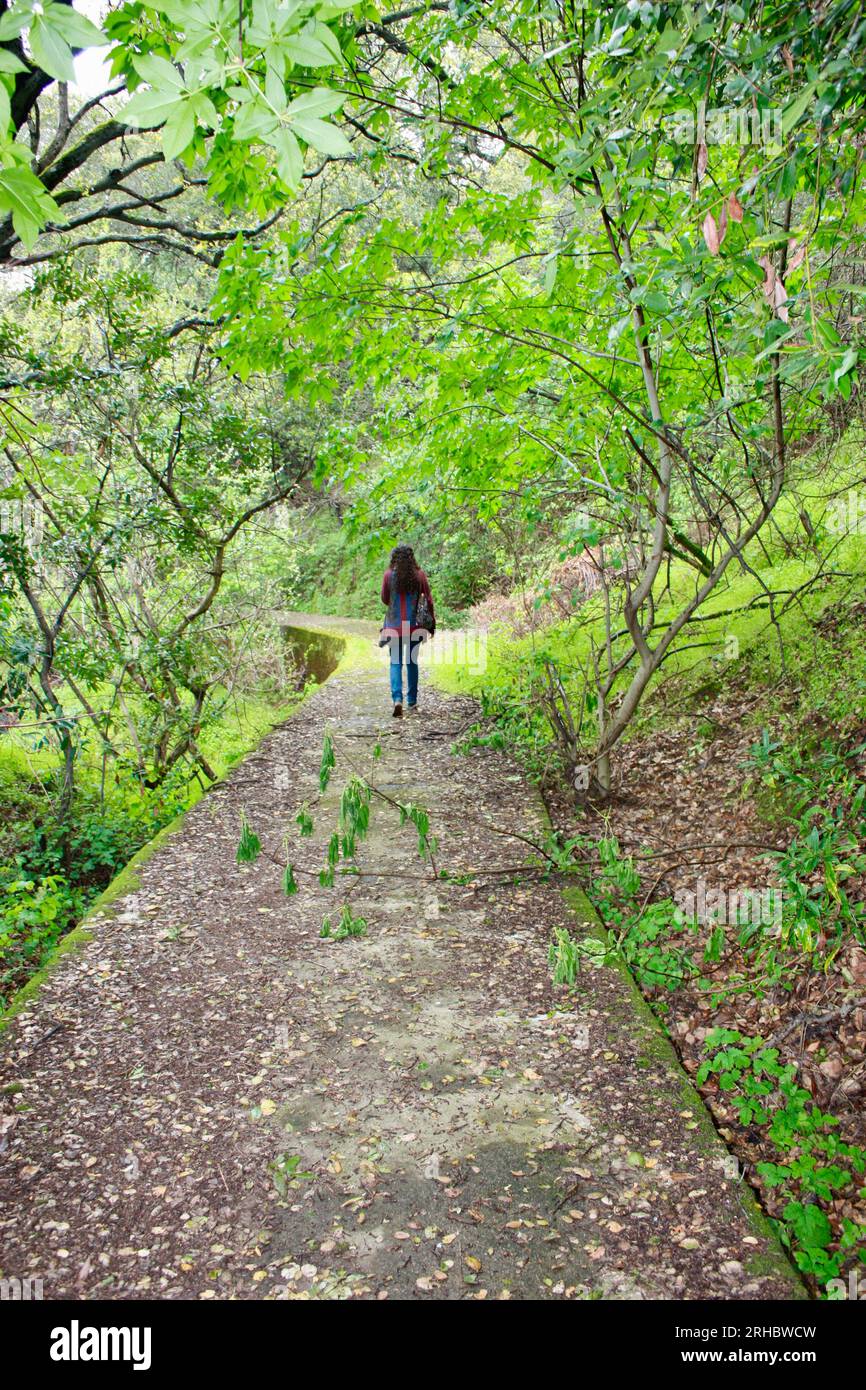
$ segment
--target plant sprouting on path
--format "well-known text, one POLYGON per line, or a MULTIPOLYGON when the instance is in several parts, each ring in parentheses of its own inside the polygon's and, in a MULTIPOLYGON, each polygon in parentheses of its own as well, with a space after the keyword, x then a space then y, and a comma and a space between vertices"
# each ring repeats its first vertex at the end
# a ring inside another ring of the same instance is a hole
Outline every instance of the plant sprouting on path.
MULTIPOLYGON (((426 864, 434 880, 437 876, 435 837, 431 834, 428 814, 423 807, 399 801, 375 785, 374 781, 353 771, 340 794, 336 826, 328 838, 324 864, 315 875, 321 888, 334 888, 338 877, 358 877, 362 873, 356 861, 357 854, 370 829, 372 803, 377 802, 397 813, 399 826, 412 825, 417 832, 416 851, 421 863, 426 864)), ((336 924, 328 914, 321 923, 320 937, 338 940, 367 935, 366 919, 353 916, 349 902, 343 902, 336 924)), ((236 857, 239 864, 254 863, 262 853, 279 863, 263 844, 243 813, 236 857)), ((320 798, 327 792, 336 766, 336 752, 331 732, 324 734, 318 777, 320 798)), ((299 892, 297 876, 314 872, 298 868, 289 855, 289 832, 284 839, 286 854, 282 877, 282 888, 287 897, 299 892)), ((299 838, 309 838, 314 834, 315 824, 309 806, 305 803, 295 814, 299 838)), ((378 742, 371 752, 374 767, 382 751, 378 742)))

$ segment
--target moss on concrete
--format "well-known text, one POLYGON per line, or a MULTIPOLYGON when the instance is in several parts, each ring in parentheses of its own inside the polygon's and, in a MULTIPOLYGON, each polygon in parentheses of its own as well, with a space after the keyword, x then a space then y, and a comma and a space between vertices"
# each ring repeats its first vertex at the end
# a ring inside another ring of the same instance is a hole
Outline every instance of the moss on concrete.
POLYGON ((309 675, 319 684, 327 680, 339 664, 345 652, 346 640, 339 634, 298 626, 286 626, 281 629, 283 637, 289 646, 295 658, 301 662, 309 675))
POLYGON ((367 668, 376 665, 376 654, 375 637, 378 630, 375 624, 348 620, 332 619, 325 615, 308 615, 300 613, 289 613, 281 629, 292 639, 299 638, 306 642, 312 637, 321 641, 323 651, 327 650, 334 659, 332 674, 339 675, 356 669, 367 668))

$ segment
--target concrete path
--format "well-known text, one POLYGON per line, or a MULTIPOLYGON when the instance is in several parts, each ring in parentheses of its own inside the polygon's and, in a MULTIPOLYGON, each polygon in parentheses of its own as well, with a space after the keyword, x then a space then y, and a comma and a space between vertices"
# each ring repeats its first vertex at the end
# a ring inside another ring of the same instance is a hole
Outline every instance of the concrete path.
POLYGON ((386 677, 366 627, 354 624, 353 657, 140 862, 87 925, 93 940, 65 954, 1 1039, 4 1119, 0 1142, 0 1275, 41 1277, 46 1298, 798 1298, 804 1290, 761 1218, 696 1095, 627 977, 610 967, 584 972, 574 993, 551 985, 547 951, 554 926, 586 932, 554 882, 538 877, 525 839, 545 835, 544 809, 514 763, 490 749, 455 756, 451 745, 474 716, 471 704, 432 692, 423 672, 421 712, 401 723, 391 720, 386 677), (316 877, 338 814, 340 792, 354 770, 370 776, 389 797, 429 809, 439 877, 416 855, 417 832, 388 805, 374 804, 370 833, 357 858, 362 873, 322 889, 316 877), (320 922, 345 902, 369 924, 364 937, 323 941, 320 922), (235 857, 242 811, 264 844, 258 862, 238 867, 235 857), (317 791, 324 731, 332 732, 337 763, 324 798, 317 791), (285 897, 279 867, 286 832, 301 891, 285 897), (315 824, 312 837, 299 837, 294 814, 305 801, 315 824))

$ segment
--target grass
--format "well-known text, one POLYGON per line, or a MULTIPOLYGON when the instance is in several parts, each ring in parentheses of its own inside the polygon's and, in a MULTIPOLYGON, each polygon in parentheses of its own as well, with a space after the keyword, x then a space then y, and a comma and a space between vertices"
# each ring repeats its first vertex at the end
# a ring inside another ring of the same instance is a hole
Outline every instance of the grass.
MULTIPOLYGON (((801 483, 782 497, 763 545, 754 540, 744 553, 749 571, 732 562, 722 581, 674 643, 630 729, 628 737, 664 724, 702 688, 724 685, 734 671, 767 694, 761 717, 782 712, 782 696, 776 688, 782 677, 796 675, 803 704, 829 721, 843 721, 866 704, 866 649, 856 630, 863 625, 856 606, 866 587, 866 518, 856 533, 842 537, 826 528, 833 515, 832 494, 862 472, 860 436, 854 435, 839 448, 830 477, 825 475, 823 498, 812 485, 807 499, 811 519, 819 535, 824 527, 822 550, 833 552, 830 564, 811 547, 798 515, 805 502, 801 483), (769 608, 766 590, 776 593, 775 612, 769 608), (840 680, 839 660, 844 661, 844 680, 840 680)), ((487 669, 474 671, 460 658, 431 667, 432 679, 445 690, 486 700, 494 716, 509 707, 523 712, 523 718, 510 721, 510 732, 519 736, 522 722, 524 745, 549 743, 553 735, 540 713, 530 713, 531 677, 546 657, 560 670, 566 693, 577 703, 582 687, 582 668, 589 665, 592 648, 604 642, 603 601, 600 593, 581 606, 574 616, 516 638, 493 628, 487 635, 487 669)), ((656 632, 660 635, 694 587, 695 572, 676 559, 670 566, 670 593, 657 604, 656 632)), ((799 473, 808 478, 809 459, 802 461, 799 473)), ((624 688, 627 677, 621 677, 614 693, 624 688)), ((590 744, 594 727, 585 736, 590 744)))

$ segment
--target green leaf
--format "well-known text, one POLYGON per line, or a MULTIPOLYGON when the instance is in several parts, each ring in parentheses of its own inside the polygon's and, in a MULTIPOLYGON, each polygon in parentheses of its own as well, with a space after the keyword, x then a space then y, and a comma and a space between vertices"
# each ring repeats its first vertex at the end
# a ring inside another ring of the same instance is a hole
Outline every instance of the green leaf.
POLYGON ((71 48, 57 30, 52 28, 41 16, 36 15, 30 25, 28 37, 31 52, 36 65, 49 75, 59 80, 74 82, 75 73, 71 48))
POLYGON ((109 41, 107 37, 92 21, 69 5, 51 3, 44 5, 43 14, 44 22, 59 33, 70 46, 77 48, 92 48, 105 46, 109 41))
POLYGON ((834 384, 839 385, 840 381, 848 374, 857 363, 859 354, 856 349, 848 349, 845 353, 840 363, 833 373, 833 380, 834 384))
POLYGON ((242 105, 234 120, 232 130, 232 138, 237 141, 254 141, 269 138, 278 127, 278 119, 270 109, 259 100, 255 98, 242 105))
POLYGON ((26 11, 20 10, 13 12, 6 11, 0 18, 0 43, 6 43, 18 37, 26 26, 30 23, 31 15, 26 11))
POLYGON ((307 67, 333 66, 342 62, 342 55, 336 39, 329 29, 323 24, 308 24, 302 31, 284 39, 280 45, 286 55, 299 65, 307 67))
POLYGON ((326 20, 337 16, 344 11, 351 9, 357 5, 357 0, 326 0, 326 3, 322 4, 317 11, 318 15, 321 20, 326 20))
POLYGON ((268 67, 265 82, 265 96, 268 103, 278 112, 283 112, 286 108, 286 96, 285 87, 281 78, 272 67, 268 67))
POLYGON ((166 92, 151 88, 141 91, 137 91, 122 110, 122 117, 126 124, 141 128, 152 128, 160 125, 169 118, 181 98, 177 91, 166 92))
POLYGON ((195 118, 190 101, 187 100, 177 104, 162 129, 162 146, 167 161, 176 158, 191 144, 195 134, 195 118))
POLYGON ((683 39, 681 34, 669 24, 659 39, 656 47, 658 52, 669 53, 677 51, 683 45, 683 39))
POLYGON ((287 114, 294 116, 299 115, 325 117, 333 114, 341 108, 345 100, 345 95, 323 87, 317 87, 304 93, 292 101, 287 108, 287 114))
POLYGON ((305 117, 301 119, 293 120, 292 124, 297 134, 315 149, 324 154, 334 156, 341 156, 351 153, 351 145, 343 133, 334 125, 314 117, 305 117))
POLYGON ((145 54, 134 58, 134 66, 141 77, 155 88, 167 90, 174 90, 177 94, 184 89, 184 83, 182 75, 174 65, 166 59, 155 54, 145 54))
POLYGON ((30 169, 25 166, 19 166, 0 170, 0 211, 11 213, 14 230, 27 250, 31 249, 35 242, 39 231, 51 217, 59 212, 57 205, 30 169))
POLYGON ((798 97, 786 107, 781 116, 781 126, 783 135, 787 136, 795 127, 811 102, 817 87, 817 81, 808 84, 798 97))
POLYGON ((191 108, 198 123, 214 131, 219 124, 219 115, 212 101, 205 92, 196 92, 190 98, 191 108))
POLYGON ((796 1239, 807 1248, 820 1249, 826 1248, 832 1238, 832 1229, 828 1219, 819 1206, 812 1204, 808 1205, 792 1202, 785 1207, 783 1214, 791 1223, 796 1239))
POLYGON ((287 186, 294 191, 298 189, 302 178, 304 165, 303 156, 297 140, 292 132, 284 126, 280 126, 268 139, 268 143, 274 148, 277 154, 277 169, 280 177, 287 186))
POLYGON ((251 830, 245 815, 241 817, 241 834, 237 849, 236 857, 238 863, 252 863, 258 858, 261 848, 260 838, 251 830))
POLYGON ((332 740, 329 733, 325 733, 323 741, 323 748, 319 774, 320 791, 324 793, 329 783, 331 774, 335 764, 335 759, 332 740))
POLYGON ((166 15, 177 28, 183 29, 196 14, 197 8, 199 22, 206 13, 205 9, 198 9, 197 5, 186 0, 150 0, 150 7, 160 13, 166 15))
POLYGON ((0 50, 0 72, 14 73, 26 71, 26 65, 9 49, 4 48, 0 50))

